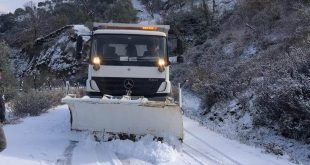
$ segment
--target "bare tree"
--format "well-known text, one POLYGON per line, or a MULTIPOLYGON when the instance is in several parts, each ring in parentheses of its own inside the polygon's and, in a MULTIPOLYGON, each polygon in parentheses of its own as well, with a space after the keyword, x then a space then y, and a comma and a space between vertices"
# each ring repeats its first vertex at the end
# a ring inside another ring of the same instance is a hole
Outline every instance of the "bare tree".
POLYGON ((209 26, 211 25, 210 8, 209 10, 209 8, 206 0, 202 0, 203 14, 204 12, 206 24, 209 26))
POLYGON ((40 23, 39 19, 38 10, 34 2, 33 1, 29 1, 31 2, 26 3, 24 7, 25 7, 26 11, 29 15, 28 16, 29 21, 28 22, 29 28, 28 30, 32 32, 32 39, 33 41, 38 38, 38 35, 40 23))

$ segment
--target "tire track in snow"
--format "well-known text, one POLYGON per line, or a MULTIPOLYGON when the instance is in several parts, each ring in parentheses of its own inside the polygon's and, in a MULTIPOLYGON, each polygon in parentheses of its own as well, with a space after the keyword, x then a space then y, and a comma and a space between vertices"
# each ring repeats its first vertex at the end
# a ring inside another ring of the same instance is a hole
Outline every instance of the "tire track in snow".
POLYGON ((64 158, 62 159, 58 159, 56 163, 56 165, 70 165, 72 164, 72 160, 73 152, 74 148, 77 146, 78 142, 79 141, 70 141, 69 145, 68 145, 63 154, 64 158))
MULTIPOLYGON (((184 148, 185 150, 189 150, 193 151, 189 153, 196 153, 192 155, 196 155, 195 158, 196 159, 198 160, 203 159, 208 161, 211 162, 215 163, 217 165, 223 164, 223 163, 207 155, 207 154, 200 151, 189 145, 185 143, 182 145, 186 146, 184 148), (201 156, 200 157, 199 159, 197 155, 201 156)), ((190 154, 186 151, 183 151, 188 153, 186 154, 190 154)), ((201 161, 204 162, 206 161, 201 161)))
MULTIPOLYGON (((204 163, 199 160, 192 155, 187 152, 188 151, 183 151, 184 155, 185 154, 196 162, 201 165, 204 165, 204 163)), ((191 165, 191 163, 187 162, 187 164, 191 165)))
MULTIPOLYGON (((184 129, 185 132, 199 141, 210 149, 214 151, 227 159, 237 165, 242 165, 241 163, 233 159, 219 150, 209 144, 199 137, 195 135, 186 129, 184 129)), ((193 149, 195 148, 193 147, 192 147, 193 149)))
POLYGON ((184 147, 184 151, 183 152, 187 155, 193 159, 199 164, 205 165, 208 161, 208 165, 210 163, 213 165, 222 165, 223 163, 213 158, 212 158, 206 154, 201 152, 198 150, 187 144, 182 144, 186 147, 184 147))

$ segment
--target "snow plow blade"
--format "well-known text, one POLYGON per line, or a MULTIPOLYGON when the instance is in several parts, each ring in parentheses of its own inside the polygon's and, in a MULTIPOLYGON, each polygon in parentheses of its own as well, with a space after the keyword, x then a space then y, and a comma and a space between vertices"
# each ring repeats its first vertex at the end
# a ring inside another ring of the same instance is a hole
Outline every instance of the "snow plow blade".
POLYGON ((83 98, 73 98, 69 96, 64 97, 61 102, 68 104, 71 116, 71 130, 84 130, 116 134, 124 134, 140 136, 148 134, 158 137, 163 137, 172 136, 181 140, 183 139, 183 125, 182 114, 179 106, 174 103, 169 103, 162 101, 148 101, 146 98, 134 100, 126 99, 114 99, 105 97, 101 99, 85 97, 83 98))

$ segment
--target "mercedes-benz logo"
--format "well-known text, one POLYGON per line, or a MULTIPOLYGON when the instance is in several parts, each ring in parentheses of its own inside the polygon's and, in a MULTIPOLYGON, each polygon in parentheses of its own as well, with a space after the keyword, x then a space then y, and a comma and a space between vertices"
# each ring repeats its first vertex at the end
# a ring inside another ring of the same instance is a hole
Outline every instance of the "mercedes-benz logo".
POLYGON ((126 79, 124 82, 124 87, 129 90, 130 88, 131 90, 134 86, 134 81, 130 79, 126 79))

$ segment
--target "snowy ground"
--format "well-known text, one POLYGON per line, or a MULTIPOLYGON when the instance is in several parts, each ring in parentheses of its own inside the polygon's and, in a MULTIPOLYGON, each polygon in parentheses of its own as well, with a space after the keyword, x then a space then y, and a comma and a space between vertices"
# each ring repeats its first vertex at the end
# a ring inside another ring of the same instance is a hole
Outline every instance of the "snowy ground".
MULTIPOLYGON (((192 92, 184 91, 183 96, 184 103, 186 107, 184 110, 185 115, 190 117, 204 126, 210 130, 218 133, 227 138, 240 141, 242 143, 252 146, 256 146, 263 149, 266 152, 272 153, 280 155, 286 155, 291 162, 295 162, 297 164, 310 165, 310 145, 291 139, 286 138, 280 135, 272 129, 265 127, 260 127, 258 128, 253 125, 253 119, 252 115, 248 112, 244 112, 240 107, 239 101, 235 99, 222 104, 219 106, 214 106, 215 108, 205 115, 200 115, 204 112, 200 105, 200 99, 195 95, 192 92)), ((248 98, 251 93, 251 92, 246 92, 245 94, 248 98)), ((248 105, 253 106, 253 102, 251 100, 248 105)), ((249 107, 254 111, 256 109, 249 107)))
POLYGON ((61 165, 66 164, 70 165, 115 164, 122 164, 126 165, 135 164, 173 164, 177 165, 182 164, 203 165, 250 165, 280 165, 291 164, 284 158, 280 158, 262 153, 259 149, 253 148, 225 138, 218 134, 208 130, 189 118, 184 117, 184 130, 185 136, 184 143, 173 147, 171 144, 157 142, 153 141, 151 137, 147 136, 137 142, 116 140, 109 142, 97 143, 88 133, 82 132, 71 132, 69 126, 69 112, 66 105, 63 105, 50 110, 46 113, 38 117, 29 117, 14 125, 5 125, 4 129, 8 140, 8 148, 0 154, 0 164, 45 165, 61 165))

